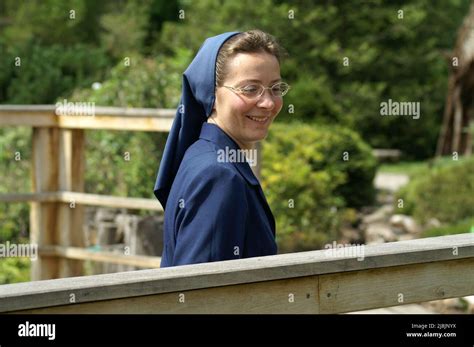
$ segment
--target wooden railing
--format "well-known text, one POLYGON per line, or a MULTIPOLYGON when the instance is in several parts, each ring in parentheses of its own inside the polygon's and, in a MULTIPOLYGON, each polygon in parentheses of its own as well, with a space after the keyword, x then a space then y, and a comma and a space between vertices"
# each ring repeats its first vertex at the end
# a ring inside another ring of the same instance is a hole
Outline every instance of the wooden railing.
MULTIPOLYGON (((82 260, 91 260, 124 264, 145 267, 159 267, 160 257, 146 257, 80 249, 84 246, 82 231, 85 205, 162 211, 161 206, 156 199, 148 199, 108 196, 84 193, 85 149, 85 129, 101 129, 135 131, 147 131, 168 132, 171 127, 176 111, 172 109, 142 109, 103 107, 95 107, 92 115, 78 115, 66 112, 58 113, 58 108, 54 105, 0 105, 0 127, 9 126, 32 126, 32 184, 33 192, 16 192, 0 195, 0 202, 10 203, 15 202, 31 202, 30 215, 30 243, 38 245, 39 251, 39 260, 32 263, 31 276, 33 280, 77 276, 82 273, 82 260)), ((150 177, 150 190, 152 190, 154 177, 150 177)))
POLYGON ((0 311, 19 313, 341 313, 449 298, 474 295, 474 233, 463 234, 366 246, 356 256, 346 249, 347 255, 333 253, 329 250, 324 250, 166 268, 14 284, 0 286, 0 311))

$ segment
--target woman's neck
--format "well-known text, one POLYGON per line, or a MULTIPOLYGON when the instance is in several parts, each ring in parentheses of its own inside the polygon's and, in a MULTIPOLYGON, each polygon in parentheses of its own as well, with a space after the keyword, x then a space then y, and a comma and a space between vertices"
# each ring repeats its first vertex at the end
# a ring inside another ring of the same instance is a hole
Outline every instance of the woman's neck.
POLYGON ((236 139, 232 134, 219 124, 218 123, 216 120, 211 117, 208 117, 207 122, 208 123, 213 124, 217 126, 223 131, 236 142, 240 149, 245 150, 251 150, 255 148, 255 144, 253 143, 244 143, 236 139))

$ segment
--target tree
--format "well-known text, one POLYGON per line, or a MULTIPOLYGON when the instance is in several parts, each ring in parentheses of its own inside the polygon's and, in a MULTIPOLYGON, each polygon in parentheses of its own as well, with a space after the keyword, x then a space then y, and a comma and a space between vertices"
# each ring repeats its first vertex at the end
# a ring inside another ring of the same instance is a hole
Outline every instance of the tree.
POLYGON ((449 64, 451 68, 445 107, 443 124, 438 141, 437 150, 437 155, 451 155, 455 152, 459 154, 471 155, 473 143, 474 109, 474 2, 470 10, 463 23, 459 31, 455 47, 453 52, 449 59, 449 64))

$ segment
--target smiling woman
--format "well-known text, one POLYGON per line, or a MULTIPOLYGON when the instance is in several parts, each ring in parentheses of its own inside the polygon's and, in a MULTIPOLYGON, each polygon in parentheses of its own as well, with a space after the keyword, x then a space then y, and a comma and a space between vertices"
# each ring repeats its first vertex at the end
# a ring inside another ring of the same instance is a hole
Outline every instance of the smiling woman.
POLYGON ((282 98, 290 87, 280 79, 280 60, 282 49, 272 36, 259 30, 226 33, 207 39, 184 74, 181 104, 169 135, 155 186, 155 194, 165 209, 164 230, 164 248, 161 267, 271 255, 278 253, 275 238, 275 221, 258 180, 253 173, 248 161, 234 160, 234 156, 223 159, 221 154, 253 150, 256 143, 266 137, 271 124, 282 108, 282 98))

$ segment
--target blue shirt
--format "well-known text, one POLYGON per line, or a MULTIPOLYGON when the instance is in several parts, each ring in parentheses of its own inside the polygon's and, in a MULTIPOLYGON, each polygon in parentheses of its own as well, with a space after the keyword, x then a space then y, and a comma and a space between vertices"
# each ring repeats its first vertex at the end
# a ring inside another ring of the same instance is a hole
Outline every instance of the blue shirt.
POLYGON ((161 263, 161 267, 271 255, 277 254, 277 246, 275 240, 275 221, 260 185, 247 162, 234 160, 230 161, 222 161, 221 152, 241 149, 227 134, 216 125, 203 122, 199 139, 187 149, 172 186, 166 205, 164 219, 164 245, 161 263))

